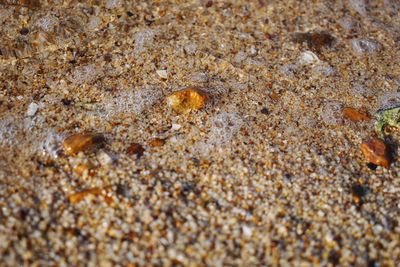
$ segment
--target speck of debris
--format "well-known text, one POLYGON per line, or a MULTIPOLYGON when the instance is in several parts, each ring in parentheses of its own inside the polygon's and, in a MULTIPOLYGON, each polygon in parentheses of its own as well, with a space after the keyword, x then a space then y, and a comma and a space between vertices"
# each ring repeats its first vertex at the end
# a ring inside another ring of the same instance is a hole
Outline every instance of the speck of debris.
POLYGON ((260 112, 265 115, 268 115, 270 113, 268 109, 266 108, 262 108, 260 112))
POLYGON ((29 33, 29 29, 24 27, 24 28, 21 29, 20 32, 21 35, 27 35, 29 33))

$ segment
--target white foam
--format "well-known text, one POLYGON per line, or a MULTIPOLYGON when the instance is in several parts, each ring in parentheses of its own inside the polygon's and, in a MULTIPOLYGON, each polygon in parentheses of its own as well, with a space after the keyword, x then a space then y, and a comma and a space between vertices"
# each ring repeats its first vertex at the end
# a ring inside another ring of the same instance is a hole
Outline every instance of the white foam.
POLYGON ((352 18, 350 17, 344 17, 338 20, 338 21, 340 25, 343 29, 348 30, 348 31, 353 29, 354 27, 355 29, 356 24, 352 18))
POLYGON ((211 118, 211 127, 207 139, 202 141, 197 144, 197 150, 202 154, 207 154, 212 150, 219 149, 227 145, 231 140, 238 132, 244 123, 244 120, 237 113, 233 112, 222 112, 211 118))
POLYGON ((113 9, 121 6, 121 1, 119 0, 107 0, 105 4, 105 7, 108 9, 113 9))
POLYGON ((330 101, 326 103, 325 103, 323 107, 320 115, 323 122, 329 125, 335 125, 339 124, 342 120, 341 112, 342 110, 342 105, 339 103, 335 101, 330 101))
POLYGON ((389 92, 379 97, 379 100, 380 108, 388 108, 400 105, 400 92, 389 92))
POLYGON ((14 137, 18 130, 19 130, 19 126, 16 122, 15 118, 11 116, 7 116, 0 119, 0 145, 9 145, 14 143, 15 142, 15 138, 14 137))
POLYGON ((96 79, 101 75, 101 73, 100 69, 95 66, 91 64, 87 65, 86 65, 75 68, 69 78, 69 80, 73 83, 77 85, 93 82, 96 79))
POLYGON ((98 17, 96 16, 91 16, 89 19, 89 21, 86 26, 89 31, 93 31, 98 29, 101 24, 102 20, 98 17))
POLYGON ((160 89, 151 87, 145 87, 141 88, 137 88, 133 91, 123 92, 116 96, 117 97, 107 99, 105 102, 99 104, 106 117, 110 117, 121 114, 139 114, 143 112, 147 108, 151 106, 162 97, 162 93, 160 89))
POLYGON ((366 16, 367 14, 367 2, 364 0, 349 0, 349 3, 352 9, 358 13, 363 16, 366 16))
POLYGON ((247 54, 243 51, 239 51, 235 56, 234 60, 236 63, 240 63, 247 58, 247 54))
POLYGON ((190 80, 193 82, 198 82, 202 83, 207 82, 209 78, 207 74, 208 73, 201 72, 197 72, 192 74, 191 73, 190 80))
POLYGON ((64 139, 64 135, 56 132, 54 129, 50 129, 44 136, 39 146, 39 149, 41 149, 43 153, 50 155, 53 158, 57 158, 60 150, 62 140, 64 139))
POLYGON ((46 32, 53 32, 56 26, 57 25, 59 24, 59 20, 57 17, 50 15, 52 16, 47 16, 39 18, 36 22, 36 26, 40 28, 42 30, 46 32))
POLYGON ((193 43, 189 44, 184 47, 185 52, 190 55, 194 55, 196 53, 197 49, 197 45, 193 43))
POLYGON ((137 55, 146 50, 147 46, 149 46, 153 41, 155 34, 156 33, 152 30, 147 29, 136 33, 134 39, 135 39, 134 50, 134 51, 137 55))

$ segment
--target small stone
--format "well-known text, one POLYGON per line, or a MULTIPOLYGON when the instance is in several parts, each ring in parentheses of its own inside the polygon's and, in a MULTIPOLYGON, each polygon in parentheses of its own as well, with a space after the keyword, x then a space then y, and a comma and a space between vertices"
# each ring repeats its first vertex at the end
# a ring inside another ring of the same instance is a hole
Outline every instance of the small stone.
POLYGON ((95 196, 103 194, 102 193, 100 188, 94 188, 90 189, 73 194, 68 197, 68 198, 71 203, 77 203, 85 199, 87 196, 91 195, 95 196))
POLYGON ((157 138, 153 138, 155 139, 150 140, 148 144, 149 146, 154 147, 160 147, 164 145, 165 144, 165 140, 163 139, 157 138))
POLYGON ((331 46, 335 40, 333 36, 332 37, 329 33, 323 32, 311 32, 301 33, 297 32, 299 33, 294 33, 292 36, 292 41, 296 43, 301 43, 305 42, 307 45, 311 50, 319 52, 322 48, 331 46))
POLYGON ((252 55, 252 56, 256 55, 258 51, 254 45, 250 47, 250 55, 252 55))
POLYGON ((317 55, 314 53, 310 51, 304 51, 306 52, 302 52, 299 57, 299 63, 303 65, 314 64, 319 62, 320 61, 317 55))
POLYGON ((358 184, 353 184, 351 187, 351 191, 353 196, 353 200, 356 204, 360 204, 362 200, 363 197, 367 194, 367 190, 365 186, 358 184))
POLYGON ((167 70, 157 70, 156 72, 159 77, 163 79, 167 79, 168 77, 168 75, 167 70))
POLYGON ((63 149, 65 154, 69 156, 73 156, 82 151, 85 151, 95 147, 105 141, 102 135, 96 135, 88 133, 78 133, 76 134, 71 135, 64 139, 63 144, 63 149))
POLYGON ((81 164, 77 164, 73 169, 73 170, 77 175, 82 176, 86 175, 93 176, 94 174, 94 172, 91 165, 87 163, 79 163, 81 164))
POLYGON ((260 112, 265 115, 269 115, 269 110, 268 109, 264 107, 265 108, 262 108, 260 112))
POLYGON ((180 126, 182 125, 178 124, 173 123, 171 127, 172 130, 176 131, 180 129, 182 127, 180 126))
POLYGON ((108 153, 104 151, 100 151, 97 155, 97 158, 100 164, 103 166, 111 165, 114 161, 113 157, 108 153))
POLYGON ((86 198, 90 196, 103 196, 106 203, 109 204, 113 202, 112 198, 104 194, 103 193, 101 188, 96 188, 98 187, 89 189, 73 194, 68 197, 69 202, 73 204, 78 203, 82 201, 86 198))
POLYGON ((367 163, 367 167, 372 170, 376 170, 377 167, 378 166, 372 163, 367 163))
POLYGON ((145 150, 144 150, 143 146, 137 143, 133 143, 128 147, 127 152, 127 154, 132 155, 137 155, 137 157, 141 157, 143 154, 145 150))
POLYGON ((251 237, 252 235, 252 230, 249 226, 245 225, 243 225, 242 228, 243 234, 248 237, 251 237))
POLYGON ((39 105, 35 103, 34 104, 33 102, 29 104, 27 112, 27 116, 32 117, 35 115, 39 107, 39 105))
POLYGON ((366 54, 370 54, 378 51, 381 47, 380 43, 377 42, 377 41, 370 39, 352 39, 350 42, 355 53, 359 55, 366 54))
POLYGON ((112 60, 112 55, 109 53, 108 53, 103 56, 103 57, 106 62, 111 62, 112 60))
POLYGON ((206 103, 207 99, 207 94, 199 89, 192 87, 187 88, 173 93, 167 97, 167 103, 170 107, 176 111, 181 113, 185 113, 194 110, 198 110, 204 107, 206 103))
POLYGON ((377 138, 376 138, 371 139, 366 141, 363 141, 361 145, 361 150, 368 162, 372 163, 376 165, 388 168, 390 164, 390 160, 386 145, 383 141, 377 138))
POLYGON ((370 116, 367 113, 351 107, 344 107, 342 111, 345 118, 350 120, 354 122, 364 121, 368 121, 370 120, 370 116))
POLYGON ((281 98, 281 94, 280 94, 276 92, 272 92, 270 95, 271 100, 275 101, 279 101, 281 98))
POLYGON ((63 105, 68 106, 70 106, 72 102, 72 100, 64 98, 61 100, 61 101, 63 105))
POLYGON ((29 33, 29 29, 24 27, 24 28, 21 29, 20 32, 21 35, 27 35, 29 33))

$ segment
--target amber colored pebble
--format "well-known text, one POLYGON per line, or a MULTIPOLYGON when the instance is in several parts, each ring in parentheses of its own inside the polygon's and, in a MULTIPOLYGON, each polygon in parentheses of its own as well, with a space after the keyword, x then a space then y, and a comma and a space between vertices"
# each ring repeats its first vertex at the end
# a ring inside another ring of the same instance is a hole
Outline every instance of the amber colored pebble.
POLYGON ((77 203, 83 200, 87 197, 91 195, 94 196, 103 196, 104 201, 108 204, 110 204, 113 202, 113 198, 112 197, 105 194, 103 194, 102 190, 103 189, 95 187, 97 188, 94 188, 86 190, 70 195, 68 198, 71 203, 77 203))
POLYGON ((357 109, 349 107, 345 107, 342 111, 345 118, 350 120, 354 122, 365 121, 371 120, 368 114, 357 109))
POLYGON ((301 43, 305 42, 308 46, 311 49, 315 51, 319 51, 324 47, 328 47, 332 45, 335 39, 333 36, 326 32, 311 32, 301 33, 297 32, 299 33, 294 33, 292 36, 292 41, 296 42, 297 43, 301 43))
POLYGON ((94 174, 94 172, 90 165, 85 163, 81 163, 77 165, 73 168, 73 170, 76 174, 80 176, 84 175, 84 174, 86 171, 89 176, 93 176, 94 174))
POLYGON ((157 138, 153 138, 155 139, 150 140, 148 144, 149 146, 154 147, 159 147, 164 145, 165 144, 165 140, 163 139, 157 138))
POLYGON ((106 195, 104 197, 104 201, 108 204, 109 204, 113 203, 114 199, 110 196, 106 195))
POLYGON ((128 147, 127 152, 129 155, 133 155, 135 154, 139 157, 143 155, 144 150, 143 146, 137 143, 133 143, 128 147))
POLYGON ((279 93, 273 92, 270 94, 270 98, 274 101, 276 101, 280 100, 281 96, 279 93))
POLYGON ((188 112, 191 110, 198 110, 204 107, 206 103, 207 99, 207 94, 201 90, 193 87, 189 87, 187 88, 173 93, 167 97, 167 104, 173 109, 178 112, 183 113, 188 112))
POLYGON ((94 188, 90 189, 73 194, 69 196, 69 201, 72 203, 77 203, 83 200, 88 196, 90 195, 97 196, 102 194, 102 190, 99 188, 94 188))
POLYGON ((103 137, 99 135, 95 135, 87 133, 79 133, 71 135, 64 139, 63 144, 63 148, 66 155, 71 156, 75 155, 80 152, 83 151, 93 148, 96 145, 104 141, 103 137))
POLYGON ((371 139, 366 141, 363 141, 361 145, 361 150, 365 157, 369 162, 382 167, 388 168, 390 164, 390 161, 386 145, 383 141, 377 138, 376 138, 371 139))

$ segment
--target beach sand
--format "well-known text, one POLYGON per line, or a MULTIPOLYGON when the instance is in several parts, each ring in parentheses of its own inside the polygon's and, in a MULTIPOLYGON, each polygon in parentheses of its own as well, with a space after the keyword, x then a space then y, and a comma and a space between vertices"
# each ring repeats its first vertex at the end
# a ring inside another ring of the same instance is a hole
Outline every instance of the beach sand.
POLYGON ((387 126, 385 143, 392 156, 389 168, 368 163, 360 148, 362 141, 377 137, 374 128, 376 110, 400 104, 400 4, 397 0, 373 1, 356 0, 342 1, 162 1, 76 1, 0 0, 0 266, 372 266, 397 266, 400 262, 400 175, 399 152, 400 130, 387 126), (207 96, 205 104, 186 112, 178 112, 170 107, 166 99, 171 93, 188 87, 200 90, 207 96), (83 134, 77 139, 64 140, 74 134, 83 134))

